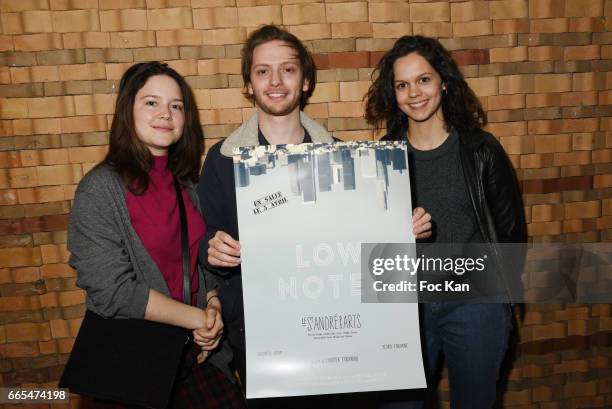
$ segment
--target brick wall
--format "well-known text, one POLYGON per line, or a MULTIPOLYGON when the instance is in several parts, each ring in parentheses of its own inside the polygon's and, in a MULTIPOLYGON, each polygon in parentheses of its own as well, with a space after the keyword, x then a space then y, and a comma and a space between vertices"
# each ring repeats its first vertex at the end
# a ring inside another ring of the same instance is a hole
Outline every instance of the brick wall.
MULTIPOLYGON (((491 123, 487 128, 499 137, 514 163, 522 184, 531 240, 539 242, 595 242, 612 240, 612 90, 612 0, 395 1, 208 0, 0 0, 0 385, 55 385, 71 347, 84 310, 82 292, 75 287, 75 273, 67 266, 66 229, 71 202, 77 182, 104 155, 118 80, 126 68, 134 62, 156 59, 168 62, 188 79, 196 93, 208 145, 236 128, 253 110, 242 96, 239 63, 241 45, 252 28, 269 22, 283 24, 304 40, 314 54, 319 68, 319 83, 307 111, 341 139, 373 139, 362 117, 362 97, 368 86, 372 68, 399 35, 412 33, 439 37, 450 50, 484 105, 491 123)), ((592 305, 528 305, 519 330, 520 336, 509 364, 504 401, 507 408, 550 409, 612 407, 612 317, 610 304, 592 305)), ((448 406, 446 381, 440 387, 443 406, 448 406)))

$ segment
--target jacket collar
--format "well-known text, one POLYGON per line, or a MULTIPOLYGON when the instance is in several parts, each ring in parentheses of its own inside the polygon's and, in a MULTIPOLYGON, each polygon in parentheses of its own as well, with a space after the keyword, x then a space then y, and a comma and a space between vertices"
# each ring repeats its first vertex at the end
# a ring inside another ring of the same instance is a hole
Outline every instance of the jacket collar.
POLYGON ((482 130, 475 130, 473 131, 460 133, 460 140, 465 147, 471 150, 477 150, 484 141, 483 137, 486 132, 482 130))
MULTIPOLYGON (((222 155, 228 157, 232 157, 234 148, 249 146, 258 146, 258 114, 256 111, 250 118, 224 140, 220 150, 222 155)), ((326 129, 314 120, 307 116, 304 112, 300 111, 300 121, 302 125, 311 136, 313 143, 326 143, 333 142, 333 139, 326 129)))

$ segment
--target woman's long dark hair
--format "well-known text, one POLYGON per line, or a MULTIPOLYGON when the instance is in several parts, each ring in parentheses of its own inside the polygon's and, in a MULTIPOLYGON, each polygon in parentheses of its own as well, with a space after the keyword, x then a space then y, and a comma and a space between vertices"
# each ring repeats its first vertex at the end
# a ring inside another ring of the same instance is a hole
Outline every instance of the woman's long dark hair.
POLYGON ((435 39, 422 36, 404 36, 397 40, 392 49, 383 56, 373 74, 375 78, 366 95, 366 105, 365 120, 377 130, 386 127, 389 135, 394 139, 402 139, 406 136, 402 133, 408 129, 408 118, 398 107, 395 96, 393 66, 396 60, 409 54, 415 52, 424 57, 440 76, 446 89, 442 96, 442 101, 441 105, 446 125, 454 128, 459 132, 479 129, 487 123, 486 115, 477 97, 468 85, 449 52, 435 39))
POLYGON ((133 112, 136 94, 145 84, 150 77, 158 75, 166 75, 175 80, 181 91, 183 101, 185 120, 182 134, 179 140, 168 149, 168 167, 176 177, 182 180, 197 181, 203 149, 203 133, 194 96, 190 88, 182 76, 167 65, 156 61, 134 64, 124 74, 121 78, 115 111, 110 131, 109 150, 104 162, 116 169, 126 186, 135 194, 142 194, 147 190, 150 180, 148 173, 153 164, 153 157, 149 150, 139 139, 136 133, 133 112))

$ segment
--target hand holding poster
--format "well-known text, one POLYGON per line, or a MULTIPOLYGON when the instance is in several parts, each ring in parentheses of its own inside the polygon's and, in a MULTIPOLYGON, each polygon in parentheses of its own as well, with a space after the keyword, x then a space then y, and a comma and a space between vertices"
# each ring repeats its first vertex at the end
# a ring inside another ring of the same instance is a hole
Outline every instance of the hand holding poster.
POLYGON ((405 144, 400 142, 348 142, 329 144, 309 144, 242 148, 234 157, 234 165, 240 235, 247 353, 247 398, 253 398, 415 388, 425 387, 419 335, 418 306, 413 303, 361 303, 361 243, 415 243, 412 233, 410 188, 405 144))

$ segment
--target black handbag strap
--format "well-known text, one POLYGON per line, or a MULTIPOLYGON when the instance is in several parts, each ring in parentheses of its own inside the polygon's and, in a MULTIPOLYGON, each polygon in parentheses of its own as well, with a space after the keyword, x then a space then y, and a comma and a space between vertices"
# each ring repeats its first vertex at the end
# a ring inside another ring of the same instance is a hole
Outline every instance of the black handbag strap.
POLYGON ((188 236, 188 228, 185 207, 178 179, 174 175, 174 184, 177 196, 177 203, 179 208, 180 220, 180 232, 181 236, 182 258, 183 286, 183 300, 185 304, 191 305, 191 290, 190 267, 190 256, 188 236))

